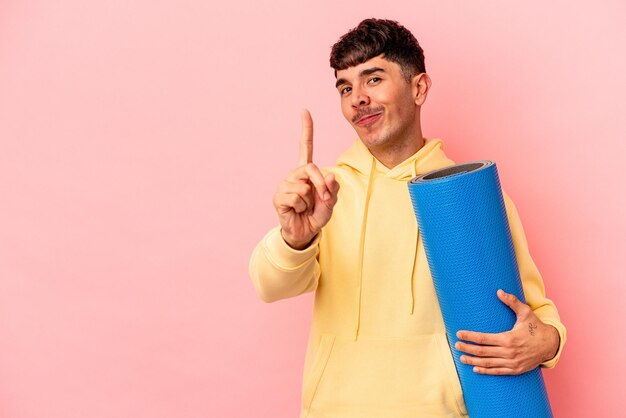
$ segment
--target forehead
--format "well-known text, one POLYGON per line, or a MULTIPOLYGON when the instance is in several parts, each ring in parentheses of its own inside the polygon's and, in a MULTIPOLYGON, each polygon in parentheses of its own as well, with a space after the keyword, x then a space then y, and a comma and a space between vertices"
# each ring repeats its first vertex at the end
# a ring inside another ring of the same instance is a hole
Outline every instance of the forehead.
POLYGON ((362 72, 373 68, 379 68, 392 75, 401 73, 400 66, 397 64, 384 58, 383 55, 378 55, 358 65, 337 71, 336 78, 348 80, 360 77, 362 72))

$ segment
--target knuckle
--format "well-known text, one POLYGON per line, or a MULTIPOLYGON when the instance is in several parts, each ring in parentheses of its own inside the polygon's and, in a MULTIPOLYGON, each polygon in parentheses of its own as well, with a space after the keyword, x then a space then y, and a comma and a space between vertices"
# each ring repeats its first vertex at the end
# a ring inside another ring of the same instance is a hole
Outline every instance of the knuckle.
POLYGON ((289 202, 289 194, 283 192, 279 192, 274 195, 274 199, 275 203, 281 205, 288 204, 289 202))
POLYGON ((503 339, 502 345, 505 347, 510 348, 511 348, 514 346, 515 338, 513 335, 509 334, 507 334, 503 339))
POLYGON ((306 196, 310 194, 311 190, 311 186, 307 183, 301 183, 298 188, 298 192, 303 196, 306 196))

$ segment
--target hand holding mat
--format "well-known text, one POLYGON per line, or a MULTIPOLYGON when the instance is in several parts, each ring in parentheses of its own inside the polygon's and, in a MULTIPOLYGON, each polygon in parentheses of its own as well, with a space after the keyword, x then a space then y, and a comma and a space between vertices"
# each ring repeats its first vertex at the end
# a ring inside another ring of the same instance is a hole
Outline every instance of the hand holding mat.
POLYGON ((492 161, 479 161, 449 167, 418 176, 409 182, 408 187, 447 332, 448 339, 462 387, 467 408, 471 417, 551 417, 552 413, 540 369, 536 368, 523 374, 503 376, 476 374, 471 365, 463 364, 454 345, 458 340, 456 334, 460 329, 488 333, 499 333, 511 330, 516 322, 516 314, 494 296, 498 289, 514 294, 521 302, 525 301, 496 167, 492 161))
POLYGON ((499 290, 497 297, 515 313, 517 320, 511 331, 493 334, 461 330, 456 333, 457 339, 468 342, 457 341, 454 348, 463 353, 460 358, 463 363, 475 366, 474 371, 484 374, 520 374, 532 370, 540 364, 553 358, 558 348, 559 342, 558 331, 553 326, 544 324, 535 314, 531 308, 517 299, 515 295, 499 290))

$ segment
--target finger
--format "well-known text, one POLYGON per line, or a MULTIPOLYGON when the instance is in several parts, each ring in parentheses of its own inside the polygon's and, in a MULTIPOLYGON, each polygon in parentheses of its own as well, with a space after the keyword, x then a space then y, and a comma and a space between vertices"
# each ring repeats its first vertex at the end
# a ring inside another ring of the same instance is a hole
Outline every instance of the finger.
POLYGON ((318 167, 314 163, 310 163, 304 166, 304 172, 315 188, 319 196, 322 201, 326 201, 331 198, 331 194, 327 186, 322 173, 318 167))
POLYGON ((504 339, 504 333, 484 333, 469 331, 462 330, 458 331, 456 335, 458 339, 482 345, 500 346, 503 345, 504 339))
POLYGON ((298 182, 294 183, 286 181, 279 185, 278 192, 284 194, 294 193, 299 195, 305 202, 308 208, 312 206, 314 202, 314 198, 312 194, 312 187, 310 183, 306 182, 298 182))
POLYGON ((471 344, 459 341, 455 343, 455 348, 460 351, 469 354, 480 357, 491 357, 506 358, 507 353, 503 347, 495 346, 490 346, 471 344))
POLYGON ((325 182, 331 194, 336 195, 339 189, 339 183, 336 181, 334 173, 329 173, 324 176, 324 178, 325 182))
POLYGON ((322 173, 316 165, 312 163, 305 164, 307 165, 299 167, 291 172, 287 177, 287 181, 294 183, 305 181, 310 181, 315 188, 321 200, 324 201, 331 199, 331 194, 327 186, 322 173))
POLYGON ((328 209, 332 209, 336 203, 338 198, 338 192, 340 187, 338 182, 336 181, 333 173, 329 173, 324 176, 324 180, 329 191, 331 196, 328 200, 324 202, 328 209))
POLYGON ((306 211, 308 207, 308 206, 306 202, 300 195, 296 194, 288 194, 287 197, 291 202, 291 206, 296 213, 301 213, 306 211))
POLYGON ((461 355, 460 359, 462 363, 482 368, 514 368, 511 360, 499 358, 486 357, 478 357, 467 355, 461 355))
POLYGON ((301 213, 305 211, 308 207, 306 203, 298 194, 292 193, 284 193, 276 196, 275 200, 275 204, 280 214, 284 214, 289 212, 292 210, 297 213, 301 213))
POLYGON ((302 124, 302 129, 300 141, 300 166, 302 166, 312 162, 313 148, 313 122, 310 113, 307 109, 303 109, 301 114, 302 124))
POLYGON ((513 369, 504 367, 500 368, 491 368, 473 367, 473 371, 478 374, 493 375, 517 375, 522 373, 513 369))
POLYGON ((516 316, 520 316, 524 314, 528 313, 529 307, 525 304, 520 301, 515 295, 505 292, 501 289, 497 290, 497 295, 500 300, 515 312, 516 316))

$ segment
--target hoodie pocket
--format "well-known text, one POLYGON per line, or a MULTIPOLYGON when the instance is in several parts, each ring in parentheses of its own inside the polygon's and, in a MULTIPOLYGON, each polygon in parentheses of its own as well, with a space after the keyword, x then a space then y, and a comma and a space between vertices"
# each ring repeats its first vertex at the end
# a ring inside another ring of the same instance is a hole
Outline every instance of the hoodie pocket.
POLYGON ((457 378, 449 348, 445 345, 446 337, 442 333, 409 337, 394 338, 359 336, 357 341, 347 337, 323 335, 309 372, 303 395, 304 407, 310 417, 375 418, 386 416, 397 418, 424 416, 462 416, 466 414, 460 385, 457 378))
POLYGON ((330 334, 322 334, 320 342, 315 354, 313 362, 307 379, 305 379, 302 399, 304 407, 308 410, 312 401, 322 376, 331 352, 334 340, 334 335, 330 334))
POLYGON ((439 335, 437 339, 440 346, 441 362, 446 371, 450 387, 452 388, 456 400, 458 412, 463 415, 467 415, 467 411, 464 400, 462 390, 452 355, 446 335, 439 335))

